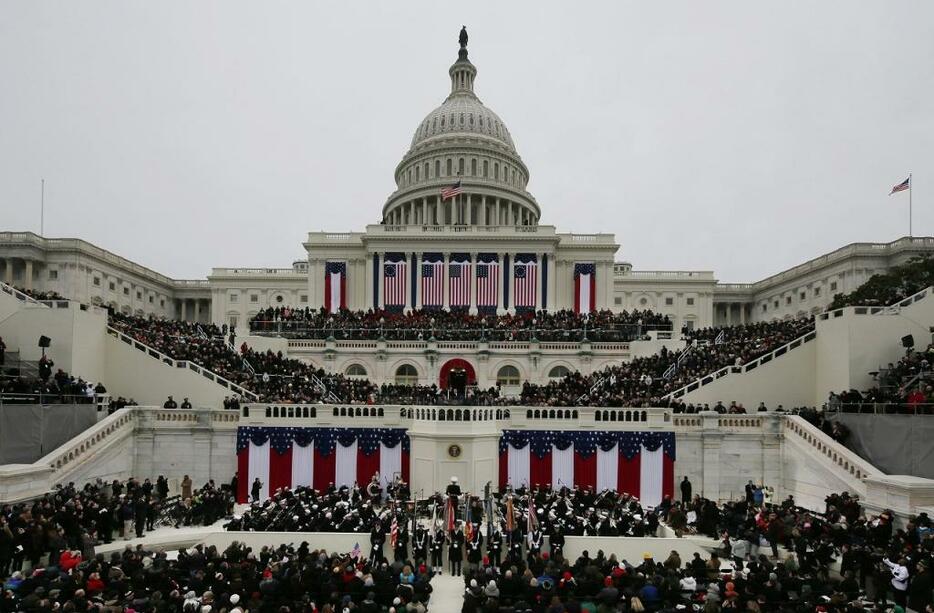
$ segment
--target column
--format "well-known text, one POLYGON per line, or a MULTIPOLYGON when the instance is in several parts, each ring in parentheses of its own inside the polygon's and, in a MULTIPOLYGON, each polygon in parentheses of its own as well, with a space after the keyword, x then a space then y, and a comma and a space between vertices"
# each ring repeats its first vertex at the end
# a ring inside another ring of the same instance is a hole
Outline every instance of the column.
POLYGON ((25 262, 24 283, 24 287, 28 290, 32 290, 33 272, 33 260, 27 259, 23 262, 25 262))
MULTIPOLYGON (((506 272, 505 269, 505 254, 501 252, 497 254, 499 266, 497 268, 497 291, 499 298, 497 308, 497 314, 503 314, 506 312, 505 303, 505 296, 503 290, 504 280, 506 272)), ((497 198, 497 210, 499 206, 499 202, 497 198)))
POLYGON ((194 311, 195 309, 194 317, 194 321, 199 324, 201 320, 201 299, 194 299, 194 311))
POLYGON ((383 286, 384 258, 384 254, 380 253, 378 256, 378 262, 376 282, 374 286, 378 293, 379 298, 378 302, 378 306, 381 310, 385 308, 385 296, 383 290, 383 286))
POLYGON ((423 258, 423 252, 416 252, 416 284, 415 288, 416 300, 413 306, 414 309, 421 309, 423 305, 422 287, 421 278, 421 269, 423 258))
POLYGON ((471 252, 470 255, 471 260, 470 271, 470 292, 469 313, 473 314, 477 314, 477 276, 476 271, 478 252, 471 252))
POLYGON ((4 282, 8 285, 12 285, 13 281, 12 272, 13 274, 13 258, 6 258, 5 261, 4 282))
POLYGON ((745 306, 747 306, 743 303, 739 303, 740 317, 740 323, 743 325, 747 324, 746 323, 746 310, 745 306))
POLYGON ((440 225, 442 220, 441 214, 440 197, 435 195, 434 210, 434 225, 440 225))
POLYGON ((547 279, 547 289, 549 310, 556 311, 565 307, 561 301, 556 281, 558 265, 558 261, 555 255, 551 254, 549 258, 549 263, 547 279))
POLYGON ((509 311, 510 307, 515 302, 513 278, 514 258, 514 254, 504 254, 504 260, 508 255, 508 265, 503 266, 505 292, 503 286, 501 286, 500 290, 503 294, 503 306, 506 311, 509 311), (508 300, 506 299, 508 292, 508 300))
POLYGON ((541 308, 541 304, 542 290, 543 286, 542 281, 543 269, 542 265, 543 253, 536 253, 537 264, 536 285, 535 302, 536 309, 541 308))
POLYGON ((405 296, 405 303, 404 310, 409 311, 415 307, 413 300, 413 292, 418 290, 416 288, 420 285, 417 281, 419 272, 417 266, 416 254, 405 252, 405 258, 408 264, 411 269, 407 270, 407 282, 405 296))
POLYGON ((465 199, 466 201, 464 205, 466 209, 465 214, 465 221, 466 225, 473 225, 472 204, 472 196, 468 194, 465 199))
POLYGON ((496 197, 495 206, 495 216, 494 225, 501 225, 500 206, 500 199, 496 197))
MULTIPOLYGON (((365 278, 365 284, 363 293, 361 294, 364 298, 363 303, 358 305, 358 308, 365 310, 375 306, 374 293, 373 294, 375 272, 373 264, 373 258, 374 254, 369 253, 365 253, 363 266, 365 278)), ((319 307, 323 306, 323 301, 319 301, 314 303, 319 307)))
POLYGON ((179 318, 183 321, 187 321, 187 299, 181 299, 181 318, 179 318))
POLYGON ((444 251, 443 258, 442 287, 442 306, 443 310, 449 310, 450 306, 449 293, 449 282, 448 278, 449 270, 450 253, 444 251))
POLYGON ((423 196, 422 201, 422 225, 427 225, 428 221, 428 213, 427 198, 423 196))
POLYGON ((486 203, 486 196, 482 194, 481 199, 482 221, 482 225, 486 226, 489 225, 489 217, 487 208, 486 203))

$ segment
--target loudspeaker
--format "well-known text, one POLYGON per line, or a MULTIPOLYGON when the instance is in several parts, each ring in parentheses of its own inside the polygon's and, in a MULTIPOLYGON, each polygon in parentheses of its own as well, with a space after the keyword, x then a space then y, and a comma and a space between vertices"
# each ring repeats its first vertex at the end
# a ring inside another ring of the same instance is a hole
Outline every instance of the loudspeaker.
POLYGON ((38 347, 45 349, 45 348, 49 348, 51 343, 51 339, 47 336, 41 335, 38 341, 38 347))
POLYGON ((902 337, 901 342, 904 348, 914 348, 914 342, 913 335, 908 335, 902 337))

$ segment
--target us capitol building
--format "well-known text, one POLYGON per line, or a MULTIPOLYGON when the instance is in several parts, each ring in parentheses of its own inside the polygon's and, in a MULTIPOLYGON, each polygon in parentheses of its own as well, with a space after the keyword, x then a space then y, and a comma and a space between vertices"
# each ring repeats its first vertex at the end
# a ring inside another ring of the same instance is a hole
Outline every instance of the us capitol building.
POLYGON ((712 271, 640 271, 616 259, 619 246, 613 234, 562 234, 554 226, 541 224, 541 206, 527 189, 530 174, 503 119, 481 102, 474 89, 478 71, 468 57, 466 32, 462 32, 458 57, 449 70, 450 94, 416 126, 412 141, 395 172, 396 188, 383 205, 380 221, 357 233, 312 231, 303 245, 307 255, 286 268, 213 268, 207 279, 175 280, 79 239, 42 237, 30 232, 0 232, 0 281, 29 289, 56 291, 75 300, 111 307, 126 314, 161 316, 236 326, 240 331, 260 309, 270 306, 322 307, 338 301, 349 309, 447 307, 503 313, 524 309, 649 309, 670 316, 676 328, 733 324, 800 316, 821 311, 837 293, 852 291, 875 273, 934 249, 934 238, 903 238, 891 243, 854 243, 754 283, 719 283, 712 271), (440 272, 439 293, 423 296, 424 274, 440 272), (580 280, 584 271, 589 285, 582 290, 580 280), (328 277, 339 280, 340 287, 329 286, 328 277), (456 296, 452 274, 458 277, 456 296))

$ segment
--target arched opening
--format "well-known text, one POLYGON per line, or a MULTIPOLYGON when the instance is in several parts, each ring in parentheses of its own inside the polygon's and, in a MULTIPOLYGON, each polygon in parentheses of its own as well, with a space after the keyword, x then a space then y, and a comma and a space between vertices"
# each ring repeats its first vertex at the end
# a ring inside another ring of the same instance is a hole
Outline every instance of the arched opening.
POLYGON ((510 365, 505 365, 499 369, 496 380, 498 385, 503 386, 518 386, 520 383, 520 374, 517 367, 510 365))
POLYGON ((550 370, 548 374, 548 378, 553 379, 562 379, 570 374, 570 369, 563 365, 557 365, 550 370))
POLYGON ((403 364, 396 369, 395 376, 395 383, 398 385, 403 385, 412 386, 418 384, 418 373, 415 367, 410 364, 403 364))
POLYGON ((367 378, 367 371, 365 367, 360 364, 355 364, 349 365, 345 371, 345 375, 350 378, 367 378))

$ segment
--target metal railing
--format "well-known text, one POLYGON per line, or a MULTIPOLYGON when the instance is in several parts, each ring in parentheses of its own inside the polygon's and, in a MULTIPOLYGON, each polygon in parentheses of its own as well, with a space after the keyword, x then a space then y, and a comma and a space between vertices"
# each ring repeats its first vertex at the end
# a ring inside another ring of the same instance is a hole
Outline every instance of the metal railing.
POLYGON ((40 301, 10 285, 0 282, 0 292, 5 293, 22 302, 42 307, 48 308, 49 306, 40 301))
POLYGON ((175 368, 188 369, 242 396, 247 399, 255 400, 259 398, 257 394, 233 382, 194 362, 186 360, 177 360, 110 326, 107 326, 107 333, 117 339, 144 353, 150 357, 175 368))

